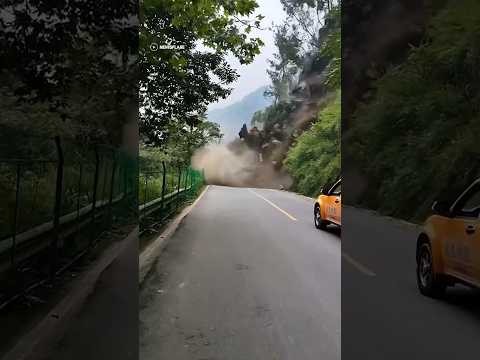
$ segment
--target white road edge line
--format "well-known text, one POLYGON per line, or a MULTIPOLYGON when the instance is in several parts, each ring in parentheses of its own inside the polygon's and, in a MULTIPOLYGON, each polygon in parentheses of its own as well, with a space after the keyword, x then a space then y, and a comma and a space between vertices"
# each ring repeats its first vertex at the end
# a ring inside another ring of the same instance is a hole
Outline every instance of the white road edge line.
POLYGON ((365 266, 360 263, 347 254, 343 252, 342 253, 342 257, 346 260, 359 271, 364 274, 368 276, 372 277, 376 276, 376 274, 365 266))
POLYGON ((298 221, 297 218, 296 218, 284 210, 279 207, 275 204, 261 195, 251 189, 247 189, 255 195, 262 199, 270 205, 276 209, 281 212, 289 218, 294 221, 298 221))

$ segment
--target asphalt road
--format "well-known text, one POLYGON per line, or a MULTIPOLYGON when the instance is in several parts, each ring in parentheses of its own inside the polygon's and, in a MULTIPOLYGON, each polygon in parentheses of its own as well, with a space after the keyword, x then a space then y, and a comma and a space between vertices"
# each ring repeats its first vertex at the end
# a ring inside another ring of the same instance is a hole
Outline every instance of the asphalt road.
POLYGON ((434 300, 420 295, 417 289, 415 274, 415 244, 419 229, 360 210, 344 207, 342 214, 343 225, 342 236, 342 359, 382 359, 411 359, 471 359, 477 357, 480 335, 480 292, 460 286, 450 288, 444 300, 434 300))
POLYGON ((140 293, 140 359, 203 360, 319 360, 340 359, 341 337, 341 246, 338 232, 322 232, 313 227, 313 200, 289 193, 272 190, 211 186, 176 231, 143 284, 140 293))

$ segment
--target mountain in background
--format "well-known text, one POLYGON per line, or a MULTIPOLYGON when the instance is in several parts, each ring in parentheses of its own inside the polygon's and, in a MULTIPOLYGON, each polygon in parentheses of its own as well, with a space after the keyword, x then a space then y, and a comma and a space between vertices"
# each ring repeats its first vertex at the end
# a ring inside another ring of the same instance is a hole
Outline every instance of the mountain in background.
POLYGON ((226 107, 209 111, 207 115, 208 120, 219 124, 224 135, 223 141, 228 142, 233 140, 238 137, 238 133, 244 123, 250 126, 250 122, 253 115, 256 111, 264 109, 272 104, 271 100, 263 96, 263 95, 268 86, 264 86, 259 88, 247 95, 241 100, 226 107))

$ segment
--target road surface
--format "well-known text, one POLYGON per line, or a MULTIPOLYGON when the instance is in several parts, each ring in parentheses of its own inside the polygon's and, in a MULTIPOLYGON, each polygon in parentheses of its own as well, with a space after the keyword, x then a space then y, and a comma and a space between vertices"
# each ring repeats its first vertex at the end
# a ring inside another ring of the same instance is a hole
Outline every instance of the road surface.
POLYGON ((162 253, 157 263, 143 284, 140 293, 140 356, 142 360, 161 359, 184 360, 319 360, 340 359, 341 299, 340 275, 341 271, 341 246, 338 232, 322 232, 313 227, 313 200, 292 194, 275 190, 236 188, 210 186, 207 192, 181 224, 162 253))
POLYGON ((477 357, 480 334, 480 293, 460 286, 449 289, 445 300, 433 300, 420 295, 416 287, 415 266, 415 247, 418 229, 360 210, 343 207, 342 250, 342 359, 396 360, 415 359, 464 359, 477 357))

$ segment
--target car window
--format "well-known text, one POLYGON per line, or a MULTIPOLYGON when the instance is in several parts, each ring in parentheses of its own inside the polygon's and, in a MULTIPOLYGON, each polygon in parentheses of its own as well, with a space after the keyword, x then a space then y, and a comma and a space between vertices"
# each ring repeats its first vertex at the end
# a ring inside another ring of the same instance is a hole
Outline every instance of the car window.
POLYGON ((468 198, 465 203, 462 210, 465 211, 472 211, 480 207, 480 188, 476 188, 478 189, 469 197, 468 198))
POLYGON ((341 182, 340 182, 332 188, 330 192, 333 195, 341 195, 341 182))
POLYGON ((456 207, 457 209, 456 213, 461 216, 478 217, 480 213, 480 185, 472 188, 463 198, 459 200, 459 202, 456 207))

